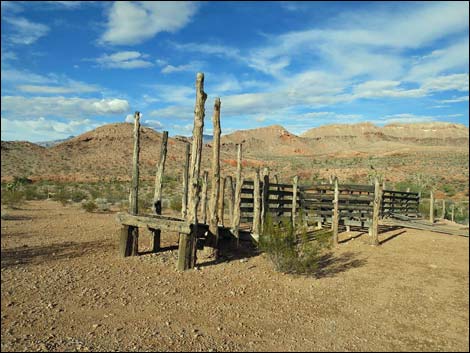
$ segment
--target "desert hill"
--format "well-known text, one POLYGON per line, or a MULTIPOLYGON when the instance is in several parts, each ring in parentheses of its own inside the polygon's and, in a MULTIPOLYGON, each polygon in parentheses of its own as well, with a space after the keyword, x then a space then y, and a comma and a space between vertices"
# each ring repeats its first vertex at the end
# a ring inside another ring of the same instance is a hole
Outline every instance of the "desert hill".
MULTIPOLYGON (((248 130, 241 130, 221 137, 221 166, 223 175, 233 174, 236 163, 236 144, 242 143, 245 172, 255 167, 270 166, 281 174, 291 175, 294 170, 304 170, 307 174, 315 172, 310 166, 312 160, 320 158, 330 161, 343 158, 398 156, 413 156, 410 161, 424 153, 428 155, 440 153, 440 158, 456 151, 461 154, 468 156, 468 128, 462 125, 443 123, 417 124, 395 124, 379 127, 369 123, 346 125, 328 125, 309 130, 300 136, 291 133, 281 126, 277 125, 248 130)), ((133 125, 129 123, 117 123, 102 126, 53 146, 45 148, 29 142, 16 142, 1 141, 2 180, 8 180, 15 176, 26 176, 35 179, 43 179, 77 181, 94 181, 102 179, 129 180, 131 172, 133 141, 133 125)), ((162 134, 150 128, 142 127, 141 140, 141 175, 143 179, 153 180, 159 155, 162 134)), ((191 139, 180 136, 169 136, 166 175, 181 176, 185 145, 191 139)), ((211 142, 203 144, 202 170, 209 170, 211 159, 211 142)))

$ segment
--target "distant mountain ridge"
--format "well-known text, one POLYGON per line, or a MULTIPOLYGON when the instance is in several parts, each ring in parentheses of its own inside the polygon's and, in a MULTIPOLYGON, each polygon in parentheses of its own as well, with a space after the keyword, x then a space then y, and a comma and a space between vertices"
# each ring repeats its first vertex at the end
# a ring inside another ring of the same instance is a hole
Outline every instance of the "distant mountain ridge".
POLYGON ((63 142, 64 142, 73 138, 75 137, 72 135, 69 136, 69 137, 62 139, 52 140, 50 141, 36 142, 37 145, 44 147, 51 147, 63 142))
MULTIPOLYGON (((394 153, 413 153, 421 151, 433 151, 437 148, 448 150, 452 149, 467 153, 469 141, 469 129, 463 125, 444 123, 412 124, 391 124, 380 128, 368 122, 358 124, 328 125, 311 129, 298 136, 279 125, 247 130, 239 130, 221 137, 221 168, 226 173, 231 171, 236 165, 236 144, 243 143, 243 157, 247 173, 254 166, 270 166, 274 160, 283 160, 290 161, 290 157, 299 156, 316 158, 323 156, 332 158, 379 155, 394 153)), ((79 180, 98 180, 102 178, 115 178, 128 180, 131 174, 133 125, 129 123, 117 123, 102 126, 75 137, 70 138, 46 148, 34 143, 22 141, 1 141, 1 170, 2 180, 17 176, 33 176, 38 179, 79 180)), ((142 127, 141 140, 141 174, 143 178, 153 179, 159 154, 162 134, 150 128, 142 127)), ((181 174, 185 145, 192 139, 184 136, 170 136, 168 142, 167 170, 174 174, 181 174)), ((206 135, 203 150, 202 167, 209 171, 212 155, 212 136, 206 135)), ((287 172, 291 169, 286 163, 284 168, 287 172)))

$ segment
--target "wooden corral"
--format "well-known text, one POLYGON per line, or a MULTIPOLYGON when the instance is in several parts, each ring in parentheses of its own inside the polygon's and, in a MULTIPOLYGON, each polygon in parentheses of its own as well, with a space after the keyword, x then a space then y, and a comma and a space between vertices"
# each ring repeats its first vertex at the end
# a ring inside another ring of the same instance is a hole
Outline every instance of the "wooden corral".
POLYGON ((120 253, 123 257, 137 255, 139 227, 151 229, 154 240, 153 252, 159 251, 161 232, 168 231, 180 233, 177 270, 188 270, 196 265, 198 244, 202 241, 210 256, 217 258, 220 236, 228 234, 233 240, 234 248, 238 247, 242 230, 248 231, 252 240, 258 241, 267 218, 279 222, 291 222, 294 227, 313 228, 332 227, 333 244, 337 244, 340 225, 347 230, 352 226, 369 229, 371 245, 379 245, 378 236, 379 223, 388 225, 440 231, 451 235, 457 232, 434 226, 433 195, 431 191, 430 222, 419 219, 420 194, 385 189, 385 184, 376 179, 374 185, 341 184, 336 176, 330 178, 330 184, 301 185, 298 176, 294 176, 291 183, 280 183, 276 174, 271 176, 268 169, 254 171, 252 179, 243 177, 251 174, 242 172, 242 145, 237 145, 237 170, 235 176, 220 177, 220 123, 221 103, 219 98, 215 99, 213 122, 214 139, 211 171, 200 171, 205 108, 204 75, 198 72, 196 82, 196 101, 192 142, 186 149, 183 176, 183 188, 181 218, 162 216, 162 183, 167 150, 168 132, 163 133, 162 146, 155 179, 155 191, 152 210, 155 214, 140 214, 138 208, 140 132, 140 112, 135 112, 133 168, 129 213, 119 213, 117 219, 121 224, 120 253), (230 224, 224 225, 224 200, 229 207, 230 224), (208 197, 209 180, 211 189, 208 197))

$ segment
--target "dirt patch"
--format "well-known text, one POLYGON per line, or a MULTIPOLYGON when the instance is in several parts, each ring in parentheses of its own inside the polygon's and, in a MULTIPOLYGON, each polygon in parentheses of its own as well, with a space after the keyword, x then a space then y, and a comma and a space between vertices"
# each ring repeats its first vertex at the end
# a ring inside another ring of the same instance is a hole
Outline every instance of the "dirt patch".
MULTIPOLYGON (((377 248, 367 245, 367 235, 358 232, 342 233, 340 246, 324 258, 318 274, 309 278, 275 273, 268 259, 246 247, 241 254, 225 254, 223 260, 218 264, 200 263, 198 269, 180 273, 175 270, 177 235, 162 235, 163 252, 124 259, 117 258, 117 239, 119 227, 112 214, 89 214, 74 206, 63 207, 58 203, 50 201, 29 202, 20 210, 7 211, 12 218, 2 221, 1 242, 1 343, 2 351, 42 350, 61 351, 113 350, 196 351, 208 350, 219 351, 299 351, 339 350, 358 351, 469 351, 469 253, 468 238, 399 229, 391 230, 380 235, 382 245, 377 248)), ((149 233, 141 234, 141 251, 145 253, 150 248, 149 233)))

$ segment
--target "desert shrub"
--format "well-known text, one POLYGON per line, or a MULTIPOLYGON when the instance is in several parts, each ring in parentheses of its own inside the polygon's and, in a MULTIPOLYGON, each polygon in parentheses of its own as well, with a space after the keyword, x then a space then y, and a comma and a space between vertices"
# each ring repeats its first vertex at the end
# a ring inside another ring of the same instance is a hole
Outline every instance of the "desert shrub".
POLYGON ((170 208, 173 210, 177 211, 181 211, 182 207, 182 197, 178 196, 179 195, 175 195, 170 198, 170 208))
POLYGON ((259 248, 268 255, 269 258, 273 263, 277 271, 286 273, 307 274, 312 274, 318 269, 319 261, 325 250, 331 246, 331 231, 327 230, 318 231, 314 235, 313 239, 307 235, 306 229, 303 229, 301 233, 296 235, 294 228, 289 220, 285 220, 280 222, 273 222, 272 218, 268 215, 264 224, 264 229, 259 240, 259 248))
POLYGON ((104 211, 109 211, 110 207, 110 206, 107 199, 105 198, 98 198, 94 200, 96 201, 95 202, 99 211, 106 212, 104 211))
POLYGON ((61 204, 65 206, 69 201, 69 200, 71 197, 69 192, 64 188, 59 188, 55 193, 52 198, 53 200, 61 202, 61 204))
POLYGON ((445 192, 447 196, 451 197, 455 195, 456 194, 455 187, 452 185, 448 184, 444 184, 442 187, 443 191, 445 192))
POLYGON ((2 204, 10 208, 17 208, 24 203, 25 197, 24 192, 17 190, 7 190, 9 189, 2 191, 1 196, 1 200, 2 204))
POLYGON ((70 199, 74 202, 79 202, 85 199, 87 199, 87 194, 84 192, 80 190, 75 189, 75 190, 70 193, 70 199))
POLYGON ((88 200, 90 201, 85 202, 82 204, 82 208, 87 212, 91 212, 95 211, 98 207, 96 203, 92 200, 88 200))

